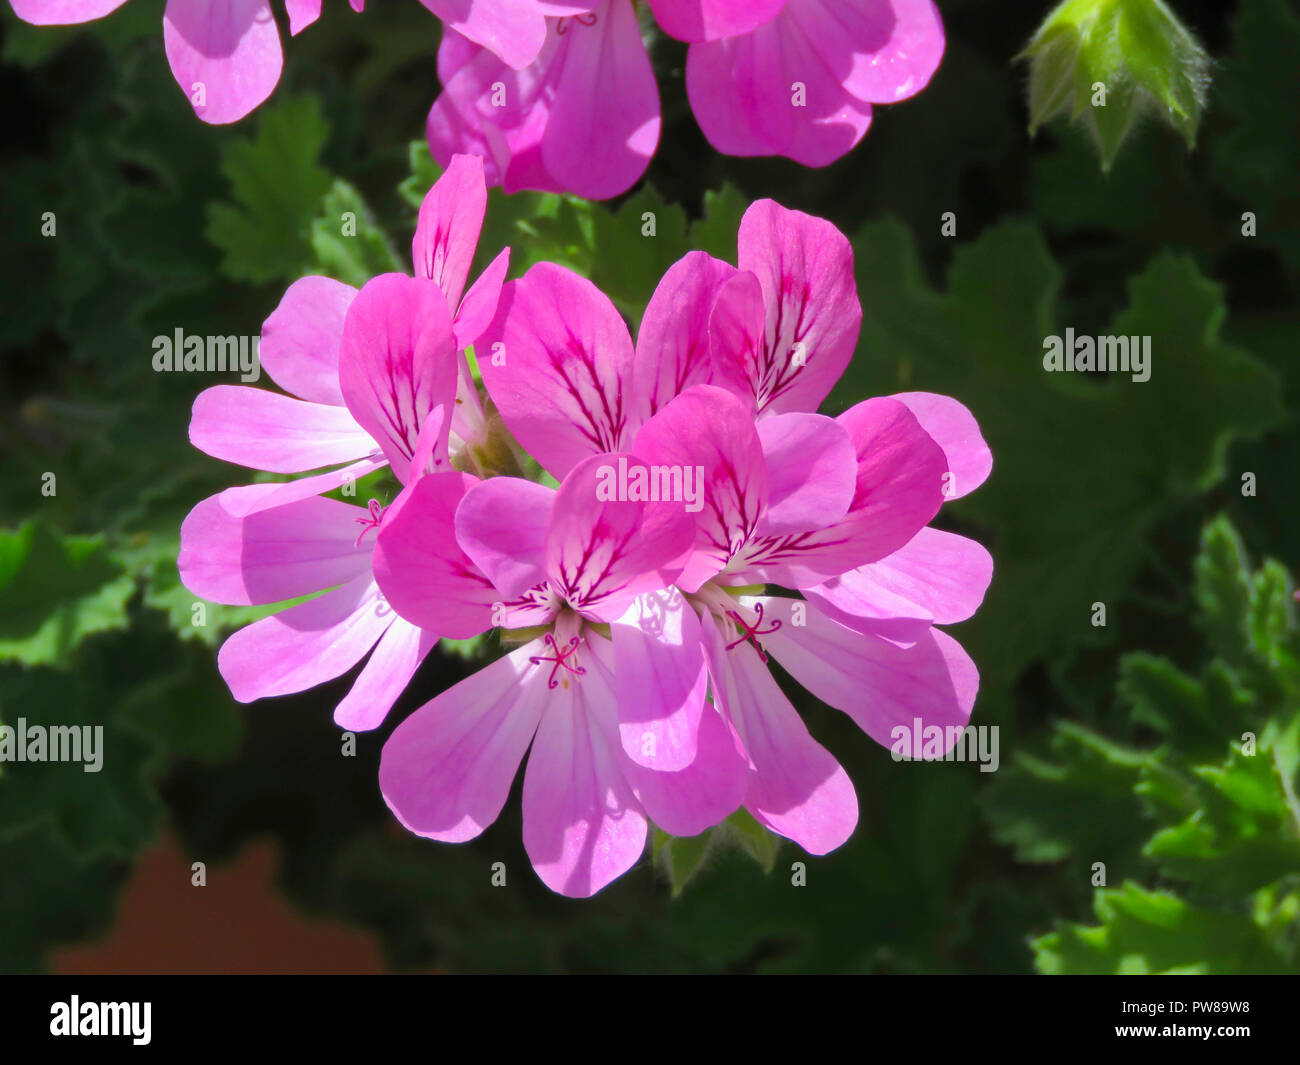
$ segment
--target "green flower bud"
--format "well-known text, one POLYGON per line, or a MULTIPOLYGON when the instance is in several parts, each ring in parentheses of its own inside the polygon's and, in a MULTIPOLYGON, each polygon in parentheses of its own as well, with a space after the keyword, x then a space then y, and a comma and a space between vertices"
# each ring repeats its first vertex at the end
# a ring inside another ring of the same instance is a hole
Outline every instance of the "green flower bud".
POLYGON ((1030 62, 1029 101, 1031 135, 1045 122, 1063 112, 1084 124, 1098 145, 1103 169, 1108 171, 1122 143, 1142 114, 1149 113, 1163 118, 1182 134, 1191 148, 1208 91, 1210 57, 1162 0, 1066 0, 1051 12, 1019 57, 1030 62))

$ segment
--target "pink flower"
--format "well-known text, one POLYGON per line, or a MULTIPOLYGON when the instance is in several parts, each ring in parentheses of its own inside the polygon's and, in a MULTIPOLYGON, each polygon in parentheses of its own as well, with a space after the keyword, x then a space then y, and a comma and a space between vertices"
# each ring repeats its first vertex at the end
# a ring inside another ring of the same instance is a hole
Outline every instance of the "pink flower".
POLYGON ((589 897, 631 867, 644 852, 648 818, 672 833, 695 836, 737 809, 743 789, 743 764, 719 717, 703 713, 704 671, 694 615, 671 586, 694 535, 693 523, 680 503, 600 501, 597 484, 602 468, 617 462, 639 465, 633 456, 611 454, 590 456, 570 469, 557 492, 529 481, 500 477, 485 481, 454 473, 422 477, 402 493, 381 530, 375 568, 381 587, 404 616, 451 635, 470 636, 497 624, 521 646, 421 707, 395 730, 384 747, 379 778, 384 797, 403 825, 419 835, 450 843, 474 838, 499 815, 526 750, 531 746, 523 787, 523 832, 526 851, 538 875, 553 890, 574 897, 589 897))
POLYGON ((888 747, 896 725, 962 729, 968 721, 979 681, 974 665, 956 642, 931 625, 934 619, 875 592, 899 571, 911 573, 922 603, 947 606, 942 620, 963 620, 957 601, 973 613, 991 576, 991 559, 974 542, 924 528, 941 506, 948 455, 899 398, 869 399, 834 420, 806 412, 771 413, 757 422, 745 401, 714 385, 692 385, 642 427, 631 450, 649 463, 702 466, 709 505, 700 516, 696 549, 677 585, 698 613, 714 703, 733 730, 750 764, 745 806, 760 823, 819 855, 845 842, 857 821, 853 787, 835 759, 808 734, 796 711, 767 672, 768 653, 820 700, 849 714, 870 737, 888 747), (807 599, 752 593, 756 584, 810 591, 807 599), (849 582, 847 590, 823 587, 835 579, 849 582))
MULTIPOLYGON (((632 0, 602 0, 561 4, 514 0, 509 9, 483 0, 423 0, 437 14, 454 7, 465 17, 450 20, 437 61, 444 89, 430 112, 427 130, 431 151, 441 162, 457 152, 476 152, 487 160, 488 181, 511 191, 526 189, 571 193, 597 199, 619 195, 639 180, 657 146, 661 126, 658 95, 632 0)), ((652 0, 649 5, 664 31, 690 44, 686 71, 689 100, 707 138, 722 153, 745 156, 782 155, 809 166, 826 166, 855 146, 869 127, 872 103, 894 103, 924 89, 943 55, 944 33, 933 0, 652 0)))
MULTIPOLYGON (((172 73, 200 119, 213 125, 239 121, 269 97, 279 79, 283 62, 279 34, 269 0, 167 0, 163 21, 164 44, 172 73)), ((17 16, 33 25, 57 25, 83 23, 101 18, 119 7, 126 0, 9 0, 17 16)), ((320 17, 321 0, 284 0, 293 36, 320 17)), ((353 10, 362 11, 365 0, 350 0, 353 10)))
POLYGON ((265 324, 260 352, 263 368, 289 395, 249 387, 220 385, 205 390, 195 402, 190 440, 208 455, 281 475, 337 467, 296 481, 231 488, 198 504, 182 524, 179 566, 185 586, 202 598, 233 605, 265 605, 325 592, 234 633, 220 649, 218 666, 238 701, 301 691, 341 675, 374 650, 334 718, 345 729, 376 728, 439 636, 400 620, 383 600, 373 579, 371 554, 386 512, 377 499, 364 508, 322 495, 388 465, 403 484, 425 469, 446 470, 456 455, 471 463, 483 416, 477 402, 457 403, 468 379, 463 352, 493 315, 509 254, 504 251, 462 297, 487 204, 481 162, 461 156, 430 191, 423 204, 413 248, 416 276, 382 275, 358 290, 327 278, 311 277, 295 282, 265 324))
MULTIPOLYGON (((978 681, 972 661, 936 624, 962 620, 975 610, 991 577, 991 559, 972 541, 926 528, 946 498, 972 490, 987 476, 992 461, 968 410, 948 398, 920 393, 869 400, 832 419, 813 413, 841 375, 855 347, 861 317, 848 241, 828 223, 762 200, 747 211, 739 233, 739 268, 694 252, 669 269, 648 305, 635 346, 617 311, 595 286, 558 267, 543 263, 503 288, 497 319, 484 333, 481 347, 501 356, 480 361, 485 386, 515 437, 557 479, 605 452, 629 452, 651 466, 702 471, 704 489, 694 548, 675 580, 672 638, 648 643, 641 662, 614 663, 612 716, 659 722, 674 768, 690 765, 720 718, 743 760, 744 804, 762 824, 820 855, 840 845, 852 831, 858 815, 852 785, 833 757, 813 739, 765 667, 769 652, 823 701, 846 711, 875 740, 888 745, 895 724, 961 728, 968 721, 978 681), (701 705, 696 693, 701 657, 709 678, 713 708, 701 705), (752 594, 756 583, 804 592, 807 599, 752 594)), ((419 623, 442 627, 455 596, 421 597, 413 589, 414 561, 398 552, 403 528, 395 523, 381 535, 382 573, 395 609, 419 623)), ((635 757, 636 727, 624 735, 624 755, 635 757)))

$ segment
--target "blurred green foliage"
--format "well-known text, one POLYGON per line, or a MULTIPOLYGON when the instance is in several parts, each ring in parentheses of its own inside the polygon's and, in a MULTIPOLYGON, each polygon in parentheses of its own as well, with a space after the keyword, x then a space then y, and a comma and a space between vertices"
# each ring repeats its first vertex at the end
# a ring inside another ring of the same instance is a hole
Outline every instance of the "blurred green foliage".
POLYGON ((788 684, 813 733, 843 760, 859 792, 861 823, 852 841, 825 859, 810 859, 741 818, 699 840, 658 839, 641 865, 589 903, 557 898, 536 882, 522 850, 517 795, 481 840, 452 848, 396 830, 374 783, 379 749, 393 722, 474 668, 481 644, 431 657, 385 726, 345 759, 330 714, 348 680, 268 705, 234 705, 214 668, 220 637, 260 612, 211 606, 201 627, 175 567, 179 522, 198 499, 252 476, 194 452, 185 433, 192 398, 213 380, 151 371, 155 334, 255 334, 292 279, 316 270, 352 283, 408 265, 415 210, 437 171, 418 135, 433 95, 436 24, 418 5, 375 5, 363 18, 335 8, 288 46, 285 79, 271 103, 236 128, 202 126, 172 82, 161 53, 156 6, 133 4, 86 29, 31 30, 5 12, 1 80, 13 122, 3 154, 0 398, 0 719, 103 725, 107 756, 98 775, 38 764, 0 765, 0 971, 41 969, 52 946, 103 934, 135 858, 170 823, 196 860, 219 863, 252 835, 274 834, 284 845, 284 888, 298 904, 369 928, 394 967, 489 971, 1276 971, 1297 966, 1297 642, 1290 576, 1277 561, 1252 569, 1246 553, 1294 560, 1299 531, 1296 340, 1300 339, 1300 202, 1297 198, 1296 8, 1285 0, 1173 4, 1217 62, 1195 149, 1157 123, 1130 132, 1105 175, 1082 134, 1058 122, 1031 139, 1016 56, 1044 18, 1046 4, 943 3, 949 51, 932 85, 912 102, 879 110, 865 143, 834 167, 814 172, 780 160, 727 160, 708 149, 685 105, 682 47, 659 39, 652 49, 664 100, 664 139, 645 184, 612 205, 542 194, 492 195, 478 265, 509 243, 513 276, 540 259, 569 264, 603 286, 634 326, 663 269, 691 247, 733 259, 738 218, 759 195, 832 219, 853 239, 865 322, 858 354, 826 409, 906 388, 947 392, 973 409, 996 456, 993 478, 940 519, 989 545, 998 569, 981 614, 953 631, 982 668, 975 723, 1000 726, 1003 768, 894 762, 847 721, 788 684), (1145 383, 1042 372, 1043 337, 1065 330, 1153 336, 1152 377, 1145 383), (495 861, 508 868, 506 889, 489 886, 495 861), (795 861, 806 863, 807 887, 791 886, 795 861))

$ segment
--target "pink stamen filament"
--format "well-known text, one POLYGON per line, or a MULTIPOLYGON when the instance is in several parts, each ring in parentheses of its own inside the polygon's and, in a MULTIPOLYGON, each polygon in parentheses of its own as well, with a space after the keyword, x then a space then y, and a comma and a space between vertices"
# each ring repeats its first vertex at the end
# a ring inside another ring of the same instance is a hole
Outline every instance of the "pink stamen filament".
POLYGON ((381 522, 386 508, 377 500, 372 498, 368 505, 369 516, 353 519, 359 524, 363 525, 364 527, 354 543, 354 547, 359 547, 361 540, 369 531, 378 527, 381 522))
POLYGON ((531 656, 529 660, 532 664, 539 665, 546 662, 554 663, 548 682, 548 690, 558 687, 557 675, 561 667, 570 673, 579 676, 586 675, 585 667, 570 664, 568 660, 570 656, 574 656, 581 641, 579 636, 573 636, 563 650, 559 647, 552 632, 545 635, 545 643, 554 651, 554 656, 531 656))
POLYGON ((770 629, 763 629, 764 615, 764 605, 760 602, 755 605, 757 620, 753 626, 749 625, 737 610, 730 610, 725 613, 743 632, 739 638, 726 646, 726 650, 730 650, 746 642, 750 642, 760 657, 760 661, 766 664, 768 660, 767 655, 758 642, 756 637, 771 634, 780 629, 782 622, 778 620, 772 620, 770 629))
POLYGON ((594 12, 590 12, 572 16, 560 17, 555 28, 558 34, 564 34, 568 32, 570 21, 575 20, 586 26, 592 26, 596 24, 598 20, 598 14, 594 12))

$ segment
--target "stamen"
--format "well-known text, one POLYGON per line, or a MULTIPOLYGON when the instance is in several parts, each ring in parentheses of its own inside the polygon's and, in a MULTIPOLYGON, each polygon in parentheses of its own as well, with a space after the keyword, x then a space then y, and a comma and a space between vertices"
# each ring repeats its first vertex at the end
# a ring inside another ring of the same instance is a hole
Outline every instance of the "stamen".
POLYGON ((589 12, 572 16, 560 17, 556 26, 556 33, 562 35, 568 32, 570 21, 575 20, 581 24, 587 26, 592 26, 596 24, 598 20, 598 14, 594 12, 589 12))
POLYGON ((568 660, 570 656, 574 656, 581 641, 579 636, 573 636, 564 649, 559 648, 553 633, 546 633, 545 642, 554 652, 554 656, 531 656, 529 660, 532 664, 539 665, 545 662, 554 663, 548 683, 548 689, 555 689, 559 684, 557 675, 561 667, 570 673, 579 676, 586 675, 585 667, 570 664, 568 660))
POLYGON ((730 650, 747 641, 751 643, 758 654, 762 663, 766 664, 768 660, 767 655, 755 637, 771 634, 780 629, 782 623, 779 619, 771 621, 771 629, 762 629, 764 618, 764 604, 760 602, 754 605, 758 620, 751 627, 736 610, 726 611, 727 615, 743 632, 739 638, 730 644, 726 645, 726 650, 730 650))
POLYGON ((386 508, 373 498, 368 503, 369 516, 354 519, 358 524, 362 524, 364 527, 354 543, 354 547, 359 547, 362 539, 370 531, 378 527, 382 520, 386 508))

